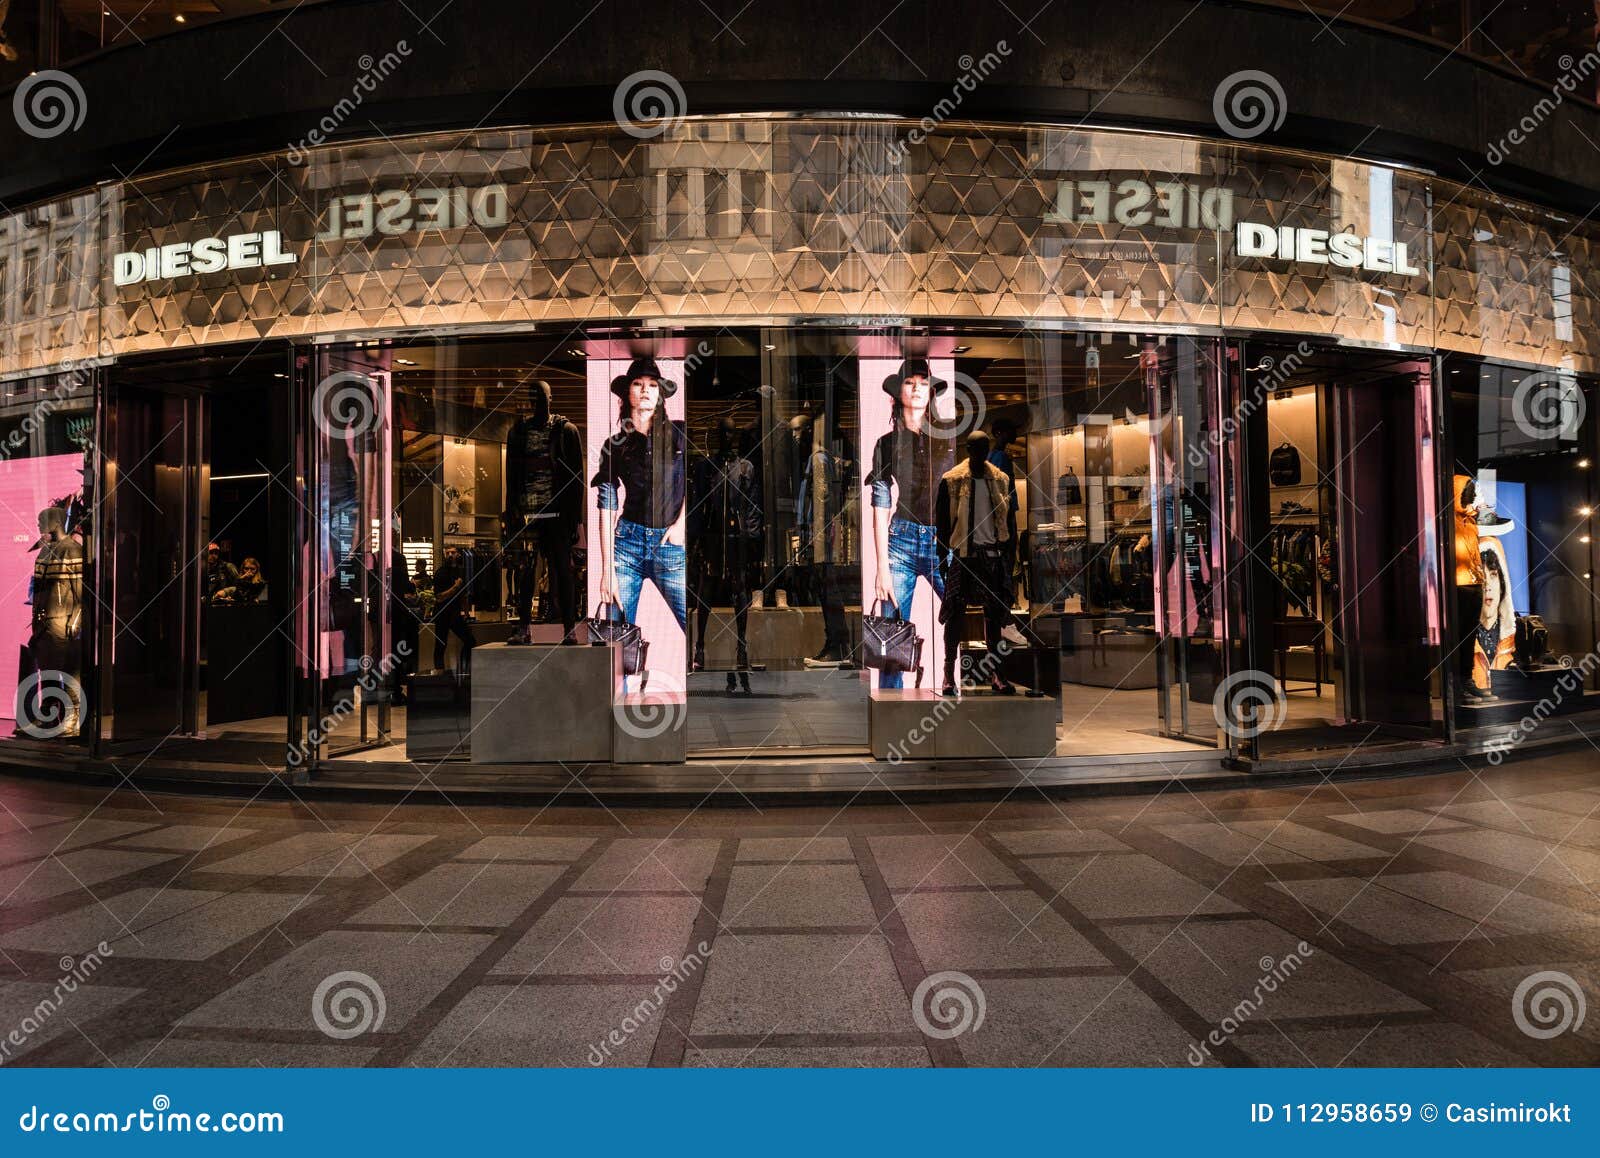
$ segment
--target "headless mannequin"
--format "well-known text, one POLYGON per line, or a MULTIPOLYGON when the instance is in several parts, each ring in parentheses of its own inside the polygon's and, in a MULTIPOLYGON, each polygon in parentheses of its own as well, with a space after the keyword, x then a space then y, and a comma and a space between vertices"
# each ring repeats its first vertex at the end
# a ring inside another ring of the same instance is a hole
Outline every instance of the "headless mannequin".
POLYGON ((753 589, 760 586, 761 505, 754 489, 757 478, 753 465, 738 452, 739 431, 732 418, 724 418, 718 426, 716 446, 711 457, 701 464, 697 500, 704 519, 696 538, 693 595, 696 606, 697 637, 693 651, 693 670, 702 670, 705 665, 705 642, 712 601, 727 596, 733 605, 737 638, 736 671, 727 672, 727 690, 750 692, 747 629, 753 589))
MULTIPOLYGON (((47 507, 39 515, 40 542, 34 566, 30 597, 32 606, 30 648, 34 671, 47 681, 64 683, 69 698, 76 699, 71 690, 81 674, 81 637, 84 553, 81 543, 65 531, 66 511, 59 507, 47 507)), ((65 728, 60 735, 78 736, 81 705, 72 703, 65 728)))
POLYGON ((1010 619, 1007 603, 1006 544, 1015 540, 1015 515, 1008 498, 996 509, 989 482, 991 472, 1005 476, 988 462, 992 447, 989 435, 977 430, 968 437, 966 466, 971 479, 965 500, 957 499, 950 484, 955 471, 940 480, 938 503, 938 534, 941 547, 951 552, 940 618, 944 626, 943 695, 954 697, 960 691, 954 668, 961 643, 966 609, 970 602, 982 602, 990 686, 998 695, 1013 695, 1016 688, 999 673, 1003 629, 1010 619), (980 526, 986 526, 988 541, 980 542, 980 526), (967 509, 963 512, 956 509, 963 501, 967 509), (984 510, 987 518, 980 518, 978 511, 984 510))
POLYGON ((537 563, 542 562, 547 579, 547 621, 563 623, 563 644, 572 645, 578 607, 571 552, 577 541, 584 495, 582 444, 576 426, 563 417, 552 413, 550 386, 540 379, 528 383, 528 411, 512 428, 507 443, 508 493, 505 540, 507 552, 517 558, 516 611, 521 628, 508 642, 520 644, 532 642, 531 614, 537 563))

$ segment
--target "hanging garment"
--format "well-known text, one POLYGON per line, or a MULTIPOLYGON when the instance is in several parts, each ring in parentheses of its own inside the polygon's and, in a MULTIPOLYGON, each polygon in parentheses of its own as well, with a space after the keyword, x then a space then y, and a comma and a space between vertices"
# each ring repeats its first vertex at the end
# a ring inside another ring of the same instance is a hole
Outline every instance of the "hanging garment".
POLYGON ((1291 486, 1299 484, 1302 478, 1300 453, 1292 443, 1285 441, 1271 453, 1269 460, 1269 480, 1273 486, 1291 486))
POLYGON ((1056 502, 1057 507, 1079 505, 1083 502, 1081 482, 1071 466, 1058 478, 1056 502))

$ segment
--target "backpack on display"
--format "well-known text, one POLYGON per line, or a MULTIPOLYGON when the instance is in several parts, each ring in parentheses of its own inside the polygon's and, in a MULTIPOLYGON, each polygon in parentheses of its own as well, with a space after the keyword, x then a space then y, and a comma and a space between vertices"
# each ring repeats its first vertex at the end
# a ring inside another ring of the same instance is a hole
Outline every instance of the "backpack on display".
POLYGON ((1269 481, 1274 486, 1291 486, 1299 484, 1302 478, 1300 454, 1292 443, 1286 441, 1271 453, 1269 461, 1269 481))
POLYGON ((1550 633, 1541 616, 1537 615, 1517 615, 1515 626, 1514 651, 1516 667, 1526 670, 1540 666, 1550 651, 1550 633))

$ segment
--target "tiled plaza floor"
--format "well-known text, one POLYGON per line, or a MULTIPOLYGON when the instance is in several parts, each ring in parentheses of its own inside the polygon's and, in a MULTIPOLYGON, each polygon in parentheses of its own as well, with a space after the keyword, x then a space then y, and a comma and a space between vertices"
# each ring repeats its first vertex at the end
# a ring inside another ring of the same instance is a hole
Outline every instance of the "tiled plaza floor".
POLYGON ((1070 800, 848 808, 653 810, 272 802, 153 796, 0 777, 0 1041, 19 1030, 3 1061, 37 1065, 871 1065, 1600 1065, 1600 757, 1589 748, 1510 766, 1292 788, 1070 800))

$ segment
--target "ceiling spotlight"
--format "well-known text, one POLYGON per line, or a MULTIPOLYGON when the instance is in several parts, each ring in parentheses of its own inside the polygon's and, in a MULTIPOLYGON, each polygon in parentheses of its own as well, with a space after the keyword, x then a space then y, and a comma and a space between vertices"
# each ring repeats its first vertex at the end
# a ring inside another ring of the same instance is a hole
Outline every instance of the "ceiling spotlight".
POLYGON ((1590 466, 1590 460, 1587 457, 1578 459, 1576 465, 1578 469, 1588 469, 1590 466))
POLYGON ((970 352, 971 348, 970 345, 963 345, 954 346, 952 352, 955 354, 964 354, 970 352))
POLYGON ((403 366, 415 366, 418 364, 415 361, 407 358, 396 358, 396 364, 403 366))
POLYGON ((176 23, 181 24, 186 23, 186 18, 182 12, 175 14, 174 19, 176 23))

